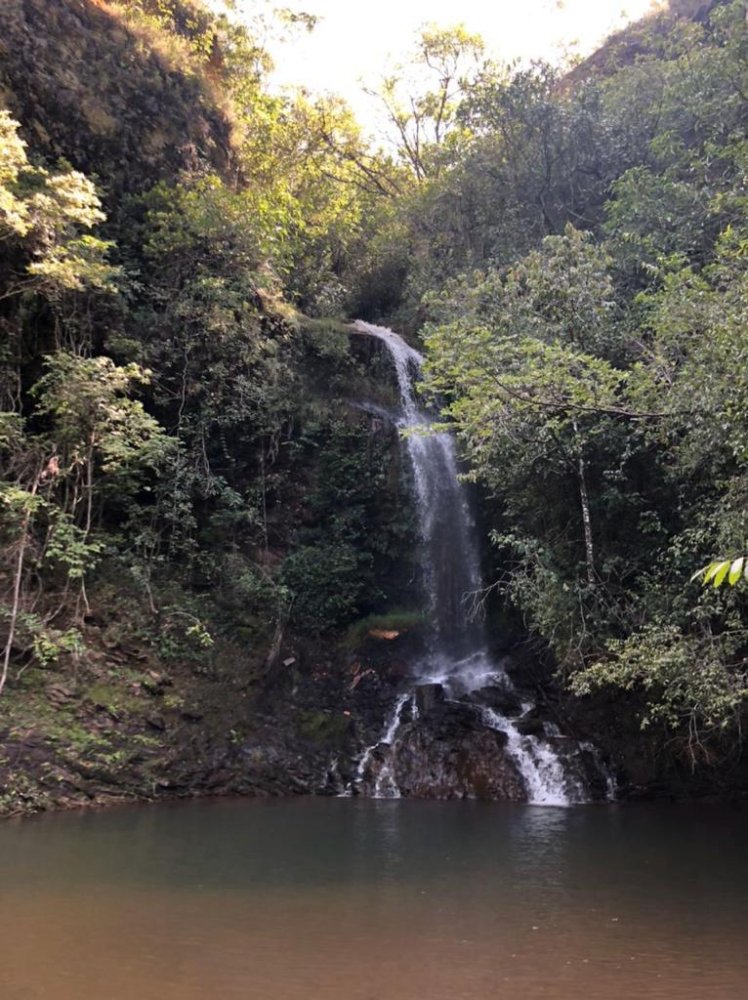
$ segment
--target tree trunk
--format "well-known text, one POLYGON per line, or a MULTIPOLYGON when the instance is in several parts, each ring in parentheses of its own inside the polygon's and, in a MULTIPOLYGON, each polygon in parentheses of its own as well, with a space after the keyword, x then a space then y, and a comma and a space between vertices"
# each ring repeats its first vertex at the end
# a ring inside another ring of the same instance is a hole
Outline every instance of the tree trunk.
MULTIPOLYGON (((586 479, 586 465, 580 448, 577 466, 585 548, 585 557, 588 583, 593 586, 596 582, 596 578, 594 558, 594 546, 590 513, 589 498, 586 479)), ((574 420, 573 427, 578 440, 578 429, 576 420, 574 420)))
MULTIPOLYGON (((7 679, 20 606, 25 557, 29 539, 29 526, 32 514, 32 507, 28 506, 21 522, 21 533, 14 577, 13 592, 7 639, 3 657, 2 670, 0 674, 0 695, 4 689, 7 679)), ((33 482, 30 493, 32 497, 36 497, 42 473, 38 472, 33 482)))

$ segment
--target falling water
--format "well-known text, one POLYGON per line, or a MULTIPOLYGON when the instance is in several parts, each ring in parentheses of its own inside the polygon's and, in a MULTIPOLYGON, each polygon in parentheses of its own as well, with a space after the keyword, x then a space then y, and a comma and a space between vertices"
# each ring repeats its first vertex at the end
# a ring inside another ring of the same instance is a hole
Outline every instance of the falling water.
POLYGON ((406 434, 405 440, 413 472, 414 488, 422 547, 422 564, 435 632, 434 654, 455 661, 471 653, 481 642, 480 627, 470 614, 470 601, 477 596, 481 586, 480 562, 472 520, 464 489, 459 481, 454 437, 446 431, 430 430, 434 420, 418 408, 414 389, 424 358, 398 335, 387 329, 358 321, 354 326, 358 331, 376 337, 386 345, 394 363, 401 399, 401 413, 397 424, 406 434))
POLYGON ((372 791, 372 797, 379 798, 400 798, 400 793, 394 778, 392 753, 385 752, 393 745, 398 730, 401 724, 401 717, 404 706, 410 700, 413 705, 413 712, 416 712, 415 703, 412 692, 407 692, 399 696, 391 713, 385 723, 385 728, 377 743, 366 748, 358 764, 355 783, 359 786, 367 776, 376 753, 384 751, 384 758, 375 779, 372 791))
MULTIPOLYGON (((403 431, 413 474, 414 492, 421 542, 421 562, 434 632, 429 655, 414 667, 415 683, 441 683, 448 697, 456 700, 491 684, 516 695, 508 674, 488 655, 483 625, 472 612, 481 589, 479 549, 466 493, 460 481, 454 438, 449 432, 434 428, 434 418, 419 408, 414 388, 424 359, 397 334, 388 329, 359 321, 352 325, 357 332, 376 338, 386 346, 394 365, 402 402, 397 424, 403 431)), ((481 709, 482 725, 505 734, 507 751, 523 781, 529 803, 563 805, 586 800, 584 784, 566 768, 550 741, 558 732, 546 723, 544 737, 523 734, 516 724, 533 706, 525 704, 516 718, 490 708, 481 709)), ((382 760, 374 784, 367 782, 374 796, 396 798, 399 794, 394 772, 398 732, 403 722, 403 709, 413 692, 399 696, 379 741, 364 752, 358 767, 356 787, 363 787, 375 756, 382 760)))

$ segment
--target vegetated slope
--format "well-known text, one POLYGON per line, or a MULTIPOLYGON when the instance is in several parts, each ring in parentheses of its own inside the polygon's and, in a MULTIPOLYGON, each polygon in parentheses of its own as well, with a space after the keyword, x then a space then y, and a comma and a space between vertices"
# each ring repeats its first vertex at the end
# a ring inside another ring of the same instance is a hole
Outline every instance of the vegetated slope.
MULTIPOLYGON (((567 224, 599 233, 606 221, 606 204, 615 198, 615 182, 637 165, 658 171, 665 165, 659 150, 671 125, 671 140, 689 146, 704 141, 710 128, 712 88, 720 85, 707 66, 709 55, 723 48, 726 35, 741 30, 742 21, 733 4, 719 0, 708 11, 699 6, 696 18, 667 11, 650 15, 617 34, 590 57, 571 69, 541 62, 515 67, 485 61, 470 67, 466 50, 457 36, 446 39, 464 76, 448 95, 449 118, 440 124, 438 141, 429 108, 440 107, 439 80, 434 77, 419 88, 400 91, 391 116, 407 136, 398 145, 399 159, 409 163, 409 134, 418 132, 427 175, 402 188, 395 225, 383 225, 361 296, 362 304, 414 333, 429 314, 422 298, 450 277, 486 265, 507 266, 540 243, 545 236, 561 234, 567 224), (684 110, 680 122, 673 112, 675 103, 684 110), (381 275, 382 303, 375 301, 381 275), (697 59, 688 69, 689 52, 697 59), (699 111, 699 96, 708 103, 699 111)), ((438 53, 430 52, 429 59, 437 66, 438 53)))
MULTIPOLYGON (((245 30, 190 2, 101 4, 89 0, 13 1, 0 9, 3 95, 9 110, 0 117, 0 204, 3 355, 0 419, 3 661, 0 706, 4 811, 111 798, 240 790, 271 793, 316 789, 335 748, 357 744, 345 706, 349 654, 336 651, 341 636, 355 619, 397 608, 412 576, 412 537, 393 427, 351 402, 386 401, 380 361, 352 348, 342 325, 299 321, 284 300, 284 281, 300 245, 300 199, 306 178, 293 151, 299 134, 283 132, 286 106, 263 91, 260 53, 245 30)), ((325 201, 318 191, 315 213, 324 220, 325 201)))
POLYGON ((136 5, 96 3, 85 0, 5 0, 2 13, 3 30, 0 45, 0 99, 24 127, 25 134, 37 155, 53 159, 64 157, 78 170, 99 177, 112 197, 153 186, 159 179, 173 179, 180 170, 198 171, 210 168, 229 178, 236 170, 227 104, 207 75, 193 67, 187 39, 158 30, 152 19, 132 17, 136 5))
POLYGON ((665 786, 679 769, 693 787, 745 786, 746 596, 744 582, 728 593, 691 580, 693 573, 717 555, 739 557, 745 548, 745 357, 746 151, 748 140, 748 31, 743 3, 719 3, 696 20, 662 15, 635 27, 567 78, 542 65, 512 73, 486 73, 465 96, 457 115, 471 131, 448 170, 420 191, 409 282, 418 293, 433 387, 459 428, 473 476, 487 488, 486 525, 496 548, 495 579, 540 646, 549 645, 560 672, 585 705, 603 692, 607 730, 623 753, 637 744, 659 758, 665 786))
MULTIPOLYGON (((100 798, 230 790, 280 792, 335 787, 332 760, 346 764, 378 725, 393 684, 419 640, 414 535, 392 424, 386 362, 335 322, 299 320, 288 298, 313 308, 391 310, 428 339, 431 385, 457 425, 473 475, 485 488, 480 521, 494 547, 486 559, 523 628, 576 692, 562 708, 578 718, 578 734, 602 741, 632 792, 743 787, 739 730, 744 705, 745 602, 741 592, 705 595, 685 582, 700 562, 744 543, 743 353, 745 186, 745 19, 738 3, 719 5, 706 23, 660 18, 632 30, 634 49, 569 87, 550 66, 510 72, 483 66, 450 106, 449 125, 414 164, 365 150, 348 113, 334 102, 292 102, 267 94, 262 55, 247 32, 188 0, 12 2, 0 8, 3 94, 11 113, 0 118, 0 321, 3 333, 0 538, 3 558, 4 689, 0 698, 7 811, 100 798)), ((493 607, 494 643, 506 634, 493 607)), ((426 95, 416 109, 440 107, 426 95)))
POLYGON ((609 76, 643 58, 660 55, 679 19, 684 21, 707 24, 711 13, 717 7, 725 4, 729 0, 668 0, 667 9, 657 11, 615 33, 598 49, 564 75, 563 86, 569 88, 595 76, 609 76))

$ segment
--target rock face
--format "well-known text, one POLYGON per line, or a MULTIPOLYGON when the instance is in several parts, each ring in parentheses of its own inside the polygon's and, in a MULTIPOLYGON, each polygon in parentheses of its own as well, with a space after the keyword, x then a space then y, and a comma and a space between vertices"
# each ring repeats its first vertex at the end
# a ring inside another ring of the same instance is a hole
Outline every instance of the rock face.
POLYGON ((455 732, 456 720, 448 716, 443 727, 426 728, 416 722, 403 737, 398 747, 394 767, 395 779, 402 794, 410 797, 440 799, 464 799, 469 798, 523 801, 525 796, 523 785, 513 763, 505 751, 506 738, 500 732, 486 729, 465 728, 463 732, 455 732))
POLYGON ((471 693, 471 699, 477 704, 497 710, 503 714, 514 717, 519 716, 523 711, 521 699, 517 691, 513 689, 507 684, 494 683, 471 693))
POLYGON ((468 703, 447 700, 441 685, 427 684, 416 689, 417 718, 402 724, 398 730, 396 741, 391 748, 382 746, 372 754, 367 774, 367 786, 396 787, 402 796, 429 799, 495 799, 521 801, 526 798, 523 783, 514 763, 506 751, 506 735, 484 725, 478 707, 468 703))
POLYGON ((177 57, 161 53, 150 42, 146 29, 128 21, 125 7, 103 5, 93 0, 2 0, 0 7, 0 100, 23 125, 24 138, 50 159, 65 157, 75 168, 98 177, 109 197, 152 187, 157 180, 174 177, 180 170, 198 172, 212 169, 229 179, 237 174, 229 120, 212 93, 206 78, 197 75, 177 57))

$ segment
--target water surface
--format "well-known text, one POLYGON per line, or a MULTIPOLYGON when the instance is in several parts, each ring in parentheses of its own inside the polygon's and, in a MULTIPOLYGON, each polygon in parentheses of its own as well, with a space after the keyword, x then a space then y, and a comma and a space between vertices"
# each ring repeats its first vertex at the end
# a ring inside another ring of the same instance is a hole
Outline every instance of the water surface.
POLYGON ((449 1000, 597 1000, 745 1000, 748 987, 748 810, 704 807, 590 807, 565 810, 506 804, 313 799, 288 801, 195 803, 54 816, 0 824, 0 997, 4 1000, 449 1000))

